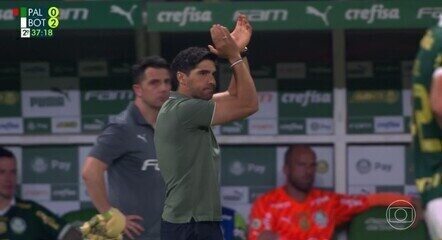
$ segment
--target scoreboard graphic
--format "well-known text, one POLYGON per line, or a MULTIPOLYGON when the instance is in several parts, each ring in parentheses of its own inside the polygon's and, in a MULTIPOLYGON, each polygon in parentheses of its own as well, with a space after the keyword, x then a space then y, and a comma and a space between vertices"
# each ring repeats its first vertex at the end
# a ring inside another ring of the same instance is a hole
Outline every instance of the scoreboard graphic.
POLYGON ((22 7, 18 8, 14 8, 13 11, 14 16, 20 17, 20 38, 48 38, 53 37, 55 33, 55 29, 59 26, 59 20, 60 12, 59 8, 55 7, 42 7, 38 8, 30 7, 22 7))

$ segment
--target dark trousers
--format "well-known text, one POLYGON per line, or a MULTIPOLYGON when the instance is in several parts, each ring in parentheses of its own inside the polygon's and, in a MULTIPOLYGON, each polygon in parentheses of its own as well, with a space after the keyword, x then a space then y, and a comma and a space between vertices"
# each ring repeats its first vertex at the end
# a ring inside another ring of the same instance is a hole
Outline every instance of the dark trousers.
POLYGON ((161 240, 223 240, 220 222, 214 221, 209 221, 197 222, 192 219, 192 221, 188 223, 183 223, 175 224, 177 223, 172 223, 162 220, 161 227, 161 240))

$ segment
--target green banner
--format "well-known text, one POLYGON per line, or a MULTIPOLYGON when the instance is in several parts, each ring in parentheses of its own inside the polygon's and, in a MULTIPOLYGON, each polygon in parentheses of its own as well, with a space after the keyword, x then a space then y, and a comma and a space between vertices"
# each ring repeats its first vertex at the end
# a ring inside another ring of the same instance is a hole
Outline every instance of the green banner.
MULTIPOLYGON (((425 28, 435 23, 438 16, 442 11, 440 0, 416 1, 411 0, 395 1, 373 1, 301 1, 297 2, 277 1, 243 2, 147 2, 147 27, 149 31, 207 31, 215 22, 231 27, 239 13, 246 13, 253 24, 255 30, 281 30, 314 29, 326 30, 331 29, 415 28, 425 28)), ((47 8, 54 5, 60 9, 59 28, 64 29, 110 29, 133 28, 143 25, 143 14, 141 1, 134 0, 118 1, 114 0, 104 1, 26 1, 22 0, 18 1, 0 1, 0 29, 20 29, 20 17, 14 13, 14 9, 22 7, 33 8, 47 8)))
POLYGON ((188 3, 148 3, 148 31, 208 31, 212 24, 219 23, 231 27, 239 13, 247 14, 255 30, 283 30, 306 29, 363 29, 386 28, 424 28, 436 23, 436 19, 442 10, 439 0, 426 1, 419 1, 406 0, 402 1, 310 1, 288 2, 269 1, 265 2, 246 2, 188 3))
POLYGON ((14 15, 14 9, 22 7, 31 8, 39 8, 58 7, 60 11, 59 20, 59 27, 56 29, 110 29, 133 28, 141 25, 142 21, 142 8, 141 1, 133 1, 129 0, 123 1, 92 1, 73 1, 69 2, 61 1, 25 1, 4 1, 0 2, 0 29, 20 29, 20 17, 14 15))
POLYGON ((407 123, 404 117, 402 83, 400 62, 383 62, 361 61, 347 62, 347 99, 348 121, 347 129, 348 133, 402 133, 408 131, 407 123))
POLYGON ((24 119, 25 127, 25 133, 28 134, 50 134, 51 132, 51 118, 26 118, 24 119))
POLYGON ((424 222, 422 221, 415 226, 411 227, 406 227, 410 225, 406 218, 398 220, 394 218, 394 214, 398 209, 404 212, 410 208, 396 208, 376 207, 356 216, 350 223, 349 230, 348 239, 368 240, 377 239, 399 239, 404 240, 425 239, 429 239, 424 222), (392 226, 396 226, 395 230, 392 226))
POLYGON ((223 186, 253 186, 257 187, 274 186, 276 182, 276 150, 274 146, 246 147, 237 147, 225 146, 221 152, 221 181, 223 186))
POLYGON ((78 170, 79 166, 78 159, 78 151, 76 147, 66 146, 58 146, 56 147, 29 147, 23 148, 23 183, 40 184, 38 183, 58 184, 63 183, 78 184, 78 170))

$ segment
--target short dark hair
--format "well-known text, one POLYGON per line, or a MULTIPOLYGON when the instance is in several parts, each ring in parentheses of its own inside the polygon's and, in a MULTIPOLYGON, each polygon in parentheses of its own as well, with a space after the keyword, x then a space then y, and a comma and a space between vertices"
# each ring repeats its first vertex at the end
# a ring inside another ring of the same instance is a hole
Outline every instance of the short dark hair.
POLYGON ((14 154, 10 151, 2 147, 0 147, 0 158, 5 157, 11 158, 15 159, 15 158, 14 154))
POLYGON ((185 73, 187 75, 201 62, 204 60, 211 60, 216 62, 217 56, 209 51, 207 48, 199 47, 189 47, 179 52, 173 60, 171 64, 172 81, 176 84, 178 84, 177 75, 176 77, 178 71, 185 73))
POLYGON ((167 61, 163 58, 159 56, 150 56, 148 57, 142 58, 142 59, 132 66, 132 70, 133 82, 135 84, 140 83, 143 78, 144 73, 146 69, 150 67, 155 68, 164 68, 169 70, 169 65, 167 61))
POLYGON ((316 154, 310 146, 306 144, 293 144, 291 145, 290 145, 285 153, 284 158, 284 165, 289 165, 289 158, 292 153, 297 149, 309 149, 314 155, 316 159, 316 154))

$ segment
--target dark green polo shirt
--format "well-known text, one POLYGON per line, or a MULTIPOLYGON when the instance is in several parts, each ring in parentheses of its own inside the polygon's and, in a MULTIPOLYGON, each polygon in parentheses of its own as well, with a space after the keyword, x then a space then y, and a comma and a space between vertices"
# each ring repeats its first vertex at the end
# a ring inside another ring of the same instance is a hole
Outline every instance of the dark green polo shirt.
POLYGON ((174 223, 183 223, 190 222, 192 218, 196 221, 221 221, 220 189, 219 182, 219 148, 211 127, 211 123, 215 107, 215 102, 190 98, 173 91, 170 98, 161 108, 157 120, 155 135, 155 142, 160 171, 166 184, 166 197, 164 210, 162 216, 164 220, 174 223))
POLYGON ((17 198, 15 203, 7 212, 0 216, 0 239, 17 240, 55 240, 59 238, 63 230, 66 225, 65 221, 58 217, 42 206, 32 201, 25 201, 17 198))

